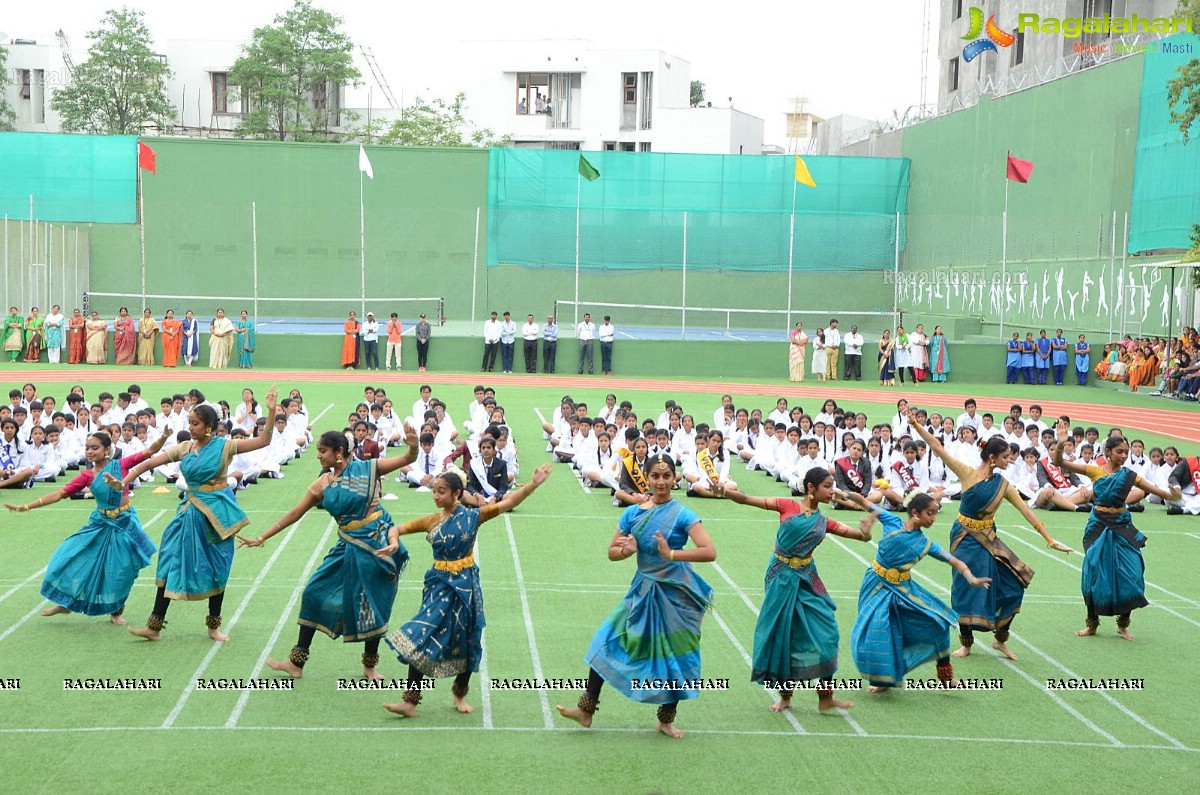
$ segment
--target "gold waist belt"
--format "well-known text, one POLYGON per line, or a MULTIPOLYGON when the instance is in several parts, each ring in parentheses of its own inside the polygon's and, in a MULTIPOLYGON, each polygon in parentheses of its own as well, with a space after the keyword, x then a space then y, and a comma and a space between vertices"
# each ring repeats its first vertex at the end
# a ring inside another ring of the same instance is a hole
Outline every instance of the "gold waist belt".
POLYGON ((877 562, 873 561, 872 566, 875 573, 886 580, 892 583, 896 583, 906 581, 910 578, 910 572, 897 569, 886 568, 877 562))
POLYGON ((437 560, 433 560, 433 567, 438 570, 456 574, 463 570, 475 565, 473 554, 460 559, 451 561, 437 560))
POLYGON ((1116 507, 1103 506, 1094 504, 1093 509, 1098 512, 1110 514, 1119 514, 1124 512, 1128 509, 1126 506, 1116 507))
POLYGON ((812 556, 804 557, 787 557, 776 553, 775 558, 779 561, 787 565, 791 568, 796 569, 809 565, 812 561, 812 556))
POLYGON ((353 521, 343 525, 339 525, 340 530, 348 532, 358 529, 378 519, 382 516, 382 510, 377 510, 361 520, 353 521))
POLYGON ((971 518, 959 513, 957 519, 962 526, 975 531, 985 532, 995 527, 993 519, 982 520, 971 518))
POLYGON ((131 503, 126 503, 115 509, 100 509, 99 513, 108 518, 115 518, 121 514, 130 510, 132 506, 131 503))

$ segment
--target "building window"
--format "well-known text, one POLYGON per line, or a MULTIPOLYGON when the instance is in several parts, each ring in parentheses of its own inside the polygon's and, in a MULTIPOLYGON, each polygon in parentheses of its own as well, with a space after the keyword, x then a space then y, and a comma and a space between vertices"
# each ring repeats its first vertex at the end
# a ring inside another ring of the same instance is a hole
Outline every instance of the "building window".
POLYGON ((337 127, 341 125, 340 115, 342 107, 341 94, 341 86, 328 79, 315 81, 313 91, 313 110, 320 114, 327 115, 326 127, 337 127))
POLYGON ((1016 39, 1013 46, 1010 65, 1014 67, 1023 64, 1024 54, 1025 35, 1023 31, 1016 31, 1016 39))
POLYGON ((619 147, 620 151, 629 152, 635 152, 635 142, 620 142, 619 147))
POLYGON ((623 104, 636 104, 637 100, 637 73, 622 73, 623 97, 623 104))
POLYGON ((639 152, 651 152, 652 148, 651 142, 641 142, 639 145, 639 152))
POLYGON ((643 72, 641 76, 642 78, 642 91, 641 104, 639 116, 639 129, 644 130, 650 130, 652 126, 653 94, 653 72, 643 72))
POLYGON ((950 59, 949 63, 948 84, 948 91, 954 91, 958 89, 959 85, 959 58, 955 57, 950 59))
POLYGON ((605 141, 602 145, 603 150, 608 151, 612 151, 616 150, 617 145, 615 141, 605 141))
POLYGON ((953 0, 952 4, 952 20, 956 20, 962 17, 963 13, 963 0, 953 0))
POLYGON ((211 72, 212 94, 212 112, 221 114, 228 113, 228 73, 222 72, 211 72))
POLYGON ((31 99, 31 70, 27 69, 16 69, 17 81, 19 85, 19 98, 23 100, 27 100, 31 99))
POLYGON ((547 73, 517 73, 515 111, 519 115, 551 113, 551 75, 547 73))

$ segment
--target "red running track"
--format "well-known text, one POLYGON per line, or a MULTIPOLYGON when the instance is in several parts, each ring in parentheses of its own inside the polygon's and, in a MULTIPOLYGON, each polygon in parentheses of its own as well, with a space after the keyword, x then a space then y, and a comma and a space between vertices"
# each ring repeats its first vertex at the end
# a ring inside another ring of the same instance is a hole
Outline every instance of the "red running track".
POLYGON ((830 397, 838 401, 893 402, 902 397, 919 406, 927 394, 930 400, 939 405, 960 405, 969 397, 976 397, 980 412, 990 412, 1002 420, 1013 402, 1041 404, 1046 417, 1070 416, 1074 424, 1096 425, 1103 433, 1107 427, 1138 429, 1187 442, 1200 443, 1200 411, 1151 407, 1109 406, 1043 398, 1046 389, 1007 398, 925 391, 919 388, 899 387, 886 391, 849 386, 844 382, 818 382, 815 386, 724 382, 717 382, 552 375, 448 373, 327 370, 310 371, 179 368, 173 371, 163 368, 81 368, 77 370, 59 369, 41 371, 25 369, 11 371, 33 382, 76 382, 82 378, 137 382, 188 382, 193 374, 196 382, 227 381, 273 381, 284 384, 299 380, 344 383, 418 384, 422 383, 468 385, 484 382, 494 386, 560 387, 564 390, 651 390, 669 392, 709 392, 823 400, 830 397))

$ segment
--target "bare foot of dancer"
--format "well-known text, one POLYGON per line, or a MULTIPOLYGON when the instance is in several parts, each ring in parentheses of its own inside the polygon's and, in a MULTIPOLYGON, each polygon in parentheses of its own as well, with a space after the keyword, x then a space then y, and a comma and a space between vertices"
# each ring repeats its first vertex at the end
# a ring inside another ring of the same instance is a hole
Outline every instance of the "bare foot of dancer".
POLYGON ((417 715, 416 706, 405 701, 394 703, 386 703, 382 705, 384 709, 392 713, 400 715, 407 718, 415 718, 417 715))
POLYGON ((229 636, 223 633, 218 629, 208 629, 208 636, 215 641, 224 642, 229 640, 229 636))
POLYGON ((791 698, 787 698, 781 697, 779 700, 769 707, 769 710, 773 712, 780 712, 791 709, 792 702, 791 698))
POLYGON ((465 699, 465 697, 453 696, 453 702, 456 710, 462 714, 468 714, 473 713, 474 709, 465 699))
POLYGON ((560 716, 576 722, 585 728, 591 728, 593 717, 591 713, 586 712, 576 707, 565 707, 560 705, 556 705, 556 709, 560 716))
POLYGON ((885 692, 890 689, 889 687, 879 686, 870 686, 867 691, 871 694, 879 694, 885 692))
POLYGON ((659 722, 657 725, 657 730, 667 736, 673 738, 678 739, 684 737, 684 732, 676 727, 673 723, 665 723, 659 722))
POLYGON ((55 604, 54 606, 43 609, 40 614, 45 617, 48 617, 61 614, 68 614, 71 612, 64 607, 55 604))
POLYGON ((386 678, 378 673, 375 667, 363 667, 363 677, 371 681, 382 681, 386 678))
POLYGON ((967 657, 970 653, 971 647, 965 645, 952 652, 952 656, 959 658, 963 658, 967 657))
POLYGON ((1014 661, 1018 660, 1018 656, 1009 649, 1005 643, 997 640, 993 642, 992 647, 994 649, 1001 652, 1007 659, 1014 661))
POLYGON ((128 622, 120 615, 110 615, 110 622, 115 625, 127 625, 128 622))
POLYGON ((1125 639, 1130 641, 1134 641, 1135 637, 1130 633, 1127 627, 1117 627, 1117 634, 1125 639))
POLYGON ((155 630, 148 627, 131 627, 127 630, 133 635, 147 639, 147 640, 156 641, 160 640, 161 635, 159 630, 155 630))
POLYGON ((268 667, 274 670, 286 673, 296 679, 301 678, 303 673, 303 669, 298 667, 289 660, 280 660, 268 659, 266 663, 268 667))
POLYGON ((842 700, 837 700, 831 696, 827 698, 819 698, 819 711, 823 713, 835 709, 849 709, 854 706, 853 702, 842 700))

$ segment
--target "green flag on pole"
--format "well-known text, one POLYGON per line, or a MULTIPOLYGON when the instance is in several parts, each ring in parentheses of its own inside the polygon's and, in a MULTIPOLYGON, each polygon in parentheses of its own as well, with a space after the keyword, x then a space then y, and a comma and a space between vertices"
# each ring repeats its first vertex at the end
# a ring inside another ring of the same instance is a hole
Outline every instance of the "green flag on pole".
POLYGON ((590 182, 600 178, 600 172, 580 153, 578 167, 580 176, 590 182))

